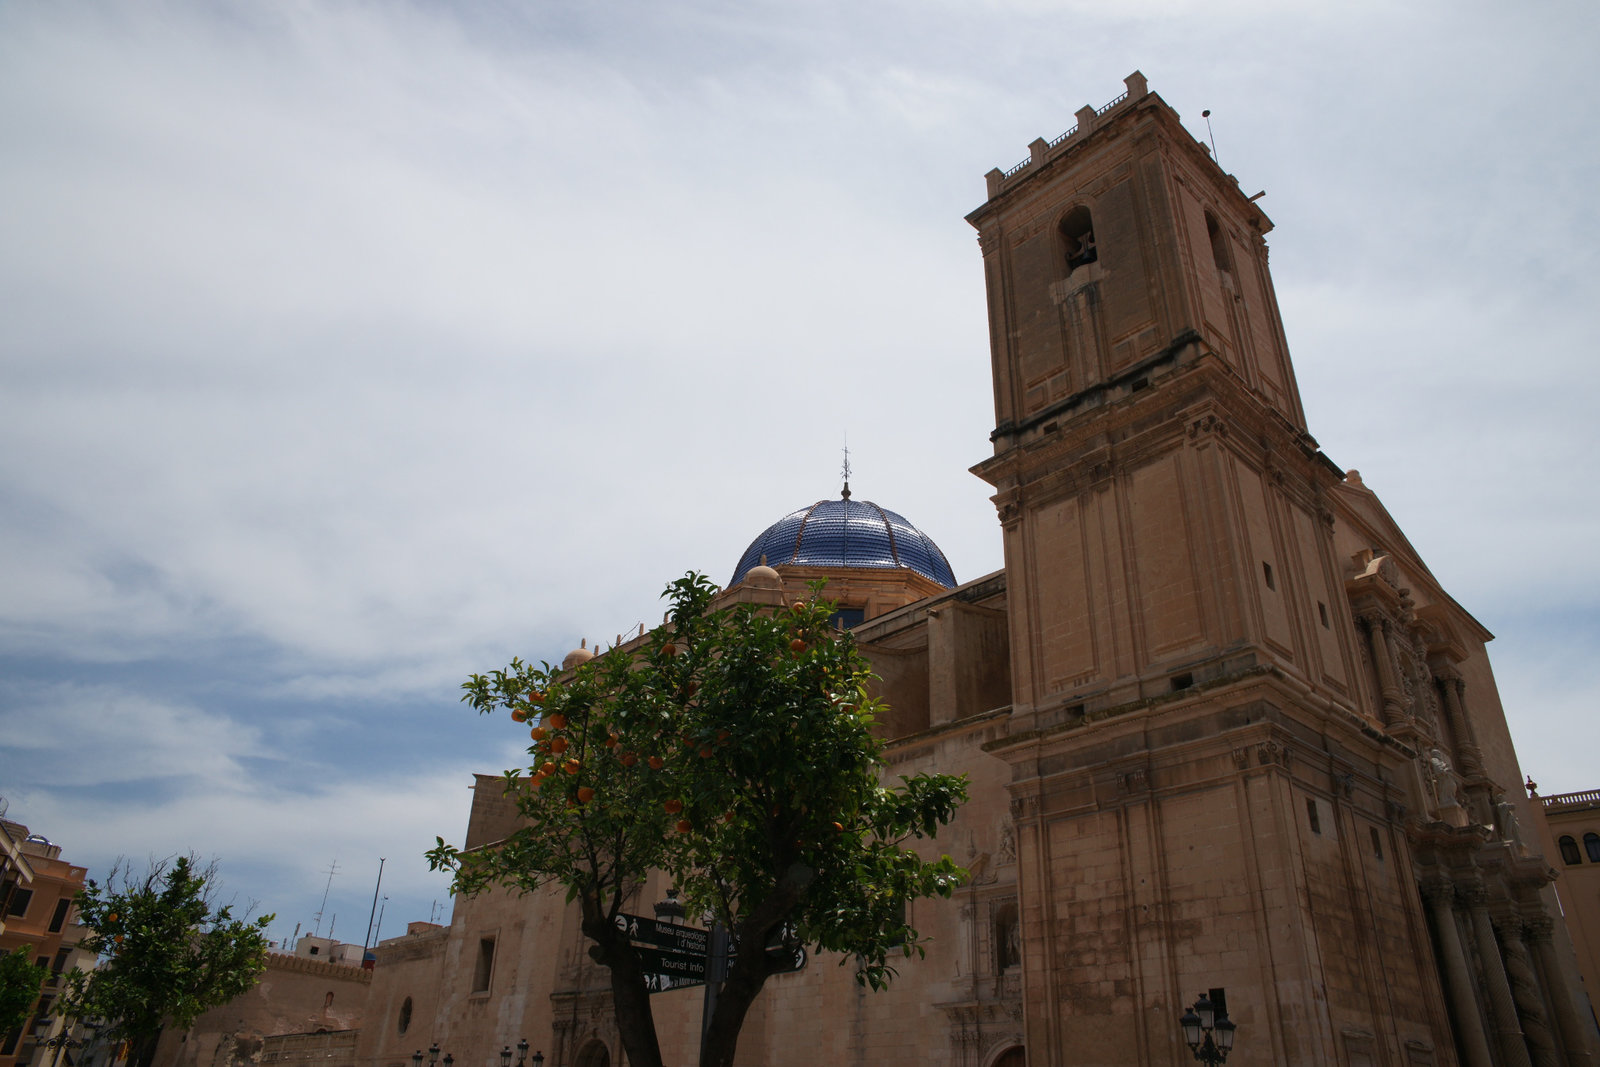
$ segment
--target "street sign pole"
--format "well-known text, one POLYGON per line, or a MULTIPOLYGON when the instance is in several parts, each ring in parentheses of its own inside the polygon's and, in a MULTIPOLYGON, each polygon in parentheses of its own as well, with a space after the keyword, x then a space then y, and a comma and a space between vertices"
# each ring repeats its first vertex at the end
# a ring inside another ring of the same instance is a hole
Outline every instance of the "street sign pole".
POLYGON ((729 939, 728 932, 720 922, 714 922, 710 929, 705 970, 705 991, 703 1005, 701 1045, 701 1062, 704 1057, 704 1047, 716 1006, 721 985, 727 976, 729 939))

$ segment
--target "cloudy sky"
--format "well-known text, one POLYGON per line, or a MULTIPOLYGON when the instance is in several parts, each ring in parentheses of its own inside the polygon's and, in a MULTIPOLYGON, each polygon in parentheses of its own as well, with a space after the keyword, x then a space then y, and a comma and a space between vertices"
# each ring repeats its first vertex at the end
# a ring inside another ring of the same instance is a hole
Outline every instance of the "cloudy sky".
POLYGON ((1279 0, 713 0, 589 3, 60 3, 0 1, 0 791, 19 818, 89 865, 189 850, 221 857, 229 891, 310 930, 337 862, 321 932, 362 941, 379 857, 387 856, 385 934, 448 900, 419 857, 436 835, 461 839, 473 770, 499 771, 518 754, 507 722, 477 719, 456 703, 461 679, 517 656, 545 659, 658 618, 659 588, 690 567, 724 581, 748 540, 784 512, 836 491, 840 446, 848 433, 858 494, 903 512, 941 543, 962 580, 1000 566, 994 509, 967 467, 985 457, 992 420, 981 262, 965 215, 984 199, 984 171, 1012 165, 1139 69, 1197 134, 1209 107, 1220 160, 1274 217, 1273 268, 1312 429, 1335 463, 1360 469, 1455 596, 1499 637, 1492 649, 1522 760, 1546 793, 1594 788, 1600 597, 1595 348, 1598 16, 1593 2, 1296 5, 1279 0))

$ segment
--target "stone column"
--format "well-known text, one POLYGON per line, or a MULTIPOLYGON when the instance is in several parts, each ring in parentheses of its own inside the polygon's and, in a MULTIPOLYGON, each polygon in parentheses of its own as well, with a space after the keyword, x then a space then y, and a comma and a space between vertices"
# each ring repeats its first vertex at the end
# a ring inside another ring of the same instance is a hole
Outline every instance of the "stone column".
POLYGON ((1543 997, 1529 958, 1528 950, 1522 940, 1522 924, 1520 918, 1512 917, 1497 926, 1504 955, 1504 962, 1514 1001, 1534 1067, 1563 1067, 1547 1017, 1543 997))
POLYGON ((1369 644, 1378 678, 1383 707, 1382 712, 1385 725, 1392 725, 1403 721, 1405 713, 1403 692, 1398 680, 1390 640, 1390 624, 1388 620, 1376 615, 1366 615, 1359 620, 1368 633, 1369 644))
POLYGON ((1490 1012, 1503 1061, 1510 1067, 1532 1067, 1526 1043, 1487 906, 1487 893, 1481 883, 1463 888, 1462 894, 1468 907, 1489 1002, 1490 1012))
POLYGON ((1454 670, 1438 678, 1443 698, 1445 713, 1452 733, 1457 743, 1457 753, 1462 773, 1469 776, 1479 776, 1483 774, 1482 756, 1476 742, 1475 734, 1464 707, 1465 680, 1454 670))
POLYGON ((1439 877, 1426 882, 1420 887, 1436 932, 1441 956, 1443 987, 1454 1018, 1457 1042, 1465 1067, 1494 1067, 1478 1004, 1473 981, 1455 917, 1455 886, 1449 878, 1439 877))
POLYGON ((1557 960, 1552 940, 1553 919, 1542 914, 1524 922, 1525 936, 1531 945, 1539 976, 1551 1004, 1570 1067, 1589 1067, 1595 1061, 1589 1045, 1589 1031, 1571 996, 1571 988, 1557 960))

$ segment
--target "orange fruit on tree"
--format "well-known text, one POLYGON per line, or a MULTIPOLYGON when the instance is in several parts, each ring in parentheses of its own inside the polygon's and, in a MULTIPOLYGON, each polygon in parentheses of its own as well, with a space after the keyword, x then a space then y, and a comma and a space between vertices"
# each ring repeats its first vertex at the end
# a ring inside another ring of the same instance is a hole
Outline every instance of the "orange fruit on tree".
POLYGON ((731 736, 730 732, 726 729, 718 730, 717 739, 717 744, 725 745, 729 743, 731 736))
POLYGON ((795 637, 790 643, 791 651, 797 655, 806 651, 807 645, 805 641, 799 637, 795 637))
POLYGON ((676 827, 677 831, 681 833, 686 833, 690 831, 692 826, 691 822, 687 819, 682 819, 677 822, 676 827))
POLYGON ((541 776, 548 777, 554 775, 557 769, 556 764, 550 761, 547 761, 540 766, 539 773, 541 776))
POLYGON ((516 708, 511 711, 510 716, 512 720, 517 723, 525 722, 527 718, 527 712, 520 708, 516 708))
POLYGON ((538 704, 543 702, 544 698, 544 694, 540 691, 534 690, 528 694, 528 701, 532 704, 538 704))
POLYGON ((631 751, 627 751, 622 754, 620 758, 621 763, 626 767, 632 767, 638 760, 637 754, 631 751))
POLYGON ((836 821, 832 824, 837 832, 844 832, 844 827, 841 822, 836 821))
POLYGON ((648 757, 648 764, 651 769, 658 770, 664 766, 664 760, 659 756, 653 756, 648 757))
POLYGON ((593 797, 595 792, 593 788, 588 786, 581 786, 577 791, 577 798, 580 803, 588 803, 593 797))
POLYGON ((676 656, 678 649, 674 642, 669 641, 664 644, 662 650, 665 655, 669 656, 676 656))
POLYGON ((709 745, 704 745, 699 750, 700 757, 704 759, 708 759, 712 757, 714 753, 713 747, 709 745))
POLYGON ((683 808, 683 802, 679 799, 668 799, 664 804, 664 810, 670 814, 675 814, 681 812, 683 808))
POLYGON ((610 733, 606 738, 604 742, 605 747, 609 749, 616 747, 619 742, 619 737, 614 733, 610 733))
POLYGON ((556 730, 560 730, 565 728, 567 724, 567 719, 564 714, 557 712, 546 716, 545 721, 550 728, 556 730))
POLYGON ((549 743, 549 747, 552 753, 559 755, 566 750, 569 744, 567 738, 558 736, 551 739, 549 743))
POLYGON ((735 813, 730 809, 723 817, 723 821, 725 824, 733 821, 735 817, 735 813))
POLYGON ((562 768, 570 775, 575 775, 579 772, 581 765, 577 759, 573 758, 565 761, 562 768))
POLYGON ((543 726, 533 726, 530 731, 530 735, 533 740, 538 741, 542 740, 547 736, 548 732, 543 726))

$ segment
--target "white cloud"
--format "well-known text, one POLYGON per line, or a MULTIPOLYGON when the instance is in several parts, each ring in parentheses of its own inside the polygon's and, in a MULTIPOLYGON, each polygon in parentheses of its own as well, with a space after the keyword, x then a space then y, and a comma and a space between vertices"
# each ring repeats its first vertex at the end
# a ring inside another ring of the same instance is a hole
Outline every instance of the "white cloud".
MULTIPOLYGON (((27 798, 51 836, 139 856, 181 839, 263 869, 294 869, 301 894, 335 853, 397 855, 414 844, 353 828, 397 813, 436 834, 464 819, 464 764, 401 783, 349 737, 394 697, 451 704, 460 678, 516 655, 548 659, 657 617, 660 585, 692 566, 722 581, 750 537, 786 511, 834 491, 840 444, 850 434, 858 494, 900 511, 938 538, 962 578, 1000 566, 998 531, 987 488, 965 471, 986 455, 992 419, 982 265, 963 215, 983 199, 983 173, 1070 126, 1076 107, 1109 101, 1136 66, 1199 134, 1211 107, 1221 159, 1274 215, 1273 264, 1313 430, 1335 461, 1361 468, 1445 583, 1484 622, 1596 616, 1596 495, 1576 468, 1597 444, 1586 401, 1600 389, 1587 341, 1600 234, 1587 204, 1600 153, 1572 131, 1593 127, 1596 28, 1587 6, 1557 4, 1543 20, 1481 4, 1381 8, 1239 3, 849 5, 343 6, 308 1, 291 5, 0 6, 0 286, 9 296, 0 342, 0 651, 39 681, 3 709, 6 749, 27 755, 68 724, 115 784, 150 768, 187 767, 164 798, 106 806, 39 786, 27 798), (219 690, 250 684, 303 708, 270 723, 241 721, 191 690, 205 674, 219 690), (305 796, 261 778, 260 756, 344 769, 305 796), (317 722, 341 723, 337 751, 317 751, 317 722), (115 670, 183 678, 102 683, 115 670)), ((1582 706, 1583 681, 1503 638, 1501 684, 1530 770, 1563 758, 1516 708, 1582 706)))

